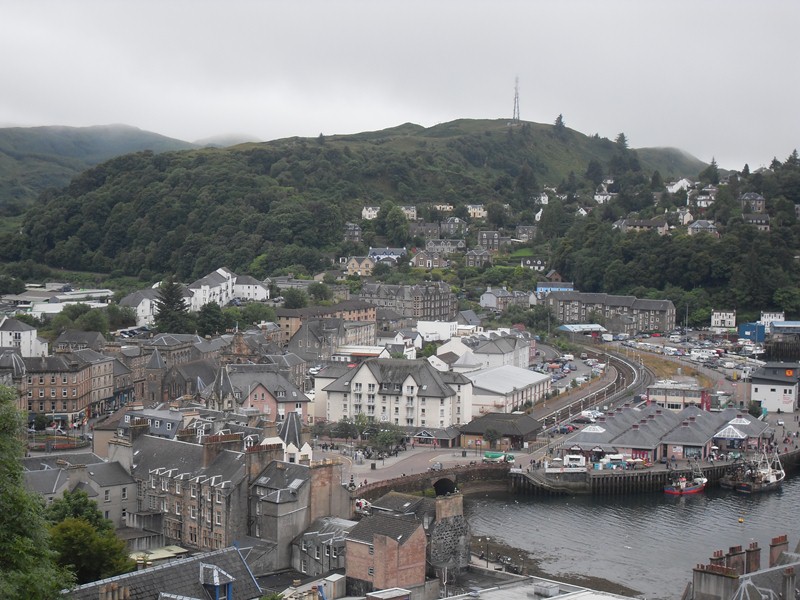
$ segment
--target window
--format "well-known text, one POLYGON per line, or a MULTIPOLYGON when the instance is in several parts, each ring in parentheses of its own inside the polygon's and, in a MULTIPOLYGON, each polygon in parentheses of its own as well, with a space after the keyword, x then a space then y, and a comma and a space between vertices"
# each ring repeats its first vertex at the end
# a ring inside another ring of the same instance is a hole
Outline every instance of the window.
POLYGON ((172 427, 172 423, 171 422, 167 422, 166 425, 166 429, 167 431, 171 431, 172 427))
POLYGON ((334 546, 332 546, 331 549, 331 558, 337 558, 337 548, 334 546))
POLYGON ((175 502, 175 513, 176 515, 180 515, 181 513, 181 506, 180 502, 175 502))
POLYGON ((330 556, 331 552, 331 547, 330 545, 326 545, 325 548, 325 556, 330 556))
POLYGON ((166 478, 162 480, 161 490, 166 492, 169 491, 169 482, 166 478))
POLYGON ((155 427, 160 427, 161 425, 161 421, 159 420, 155 420, 155 427))
POLYGON ((301 559, 301 572, 303 573, 307 573, 307 560, 303 559, 302 561, 301 559))
POLYGON ((221 513, 220 511, 216 511, 215 514, 215 524, 217 525, 221 525, 221 513))
POLYGON ((105 491, 104 489, 104 502, 110 502, 110 490, 106 489, 105 491))
POLYGON ((190 518, 194 520, 196 520, 197 516, 197 510, 195 506, 190 506, 190 518))
POLYGON ((320 548, 321 547, 317 546, 315 548, 315 559, 320 559, 321 555, 320 548))
POLYGON ((127 487, 123 487, 121 490, 121 499, 123 500, 127 500, 128 496, 127 487))
POLYGON ((216 503, 222 503, 222 494, 221 490, 216 490, 216 497, 215 499, 216 503))
POLYGON ((182 492, 182 486, 180 481, 176 481, 175 484, 175 493, 176 495, 180 495, 182 492))
POLYGON ((368 575, 370 576, 374 576, 374 567, 369 567, 368 571, 368 575))
POLYGON ((374 555, 374 547, 373 545, 369 545, 368 550, 369 555, 374 555))
POLYGON ((301 548, 303 552, 307 551, 308 545, 307 546, 307 542, 304 538, 301 543, 301 548))
POLYGON ((190 496, 193 498, 195 498, 197 494, 197 487, 195 484, 191 484, 190 487, 190 496))

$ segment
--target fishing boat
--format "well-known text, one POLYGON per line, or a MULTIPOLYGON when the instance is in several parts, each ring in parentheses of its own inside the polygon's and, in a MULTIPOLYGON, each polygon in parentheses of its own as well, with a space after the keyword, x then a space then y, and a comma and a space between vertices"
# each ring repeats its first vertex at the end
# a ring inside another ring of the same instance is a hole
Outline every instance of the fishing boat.
POLYGON ((730 470, 720 479, 720 486, 724 488, 733 489, 738 492, 748 494, 765 492, 780 488, 785 478, 785 473, 777 452, 770 457, 763 451, 760 456, 753 460, 740 462, 732 466, 730 470))
POLYGON ((691 480, 684 474, 676 473, 671 482, 664 487, 664 494, 679 496, 685 495, 696 494, 704 491, 708 481, 702 472, 698 464, 694 462, 692 469, 691 480))

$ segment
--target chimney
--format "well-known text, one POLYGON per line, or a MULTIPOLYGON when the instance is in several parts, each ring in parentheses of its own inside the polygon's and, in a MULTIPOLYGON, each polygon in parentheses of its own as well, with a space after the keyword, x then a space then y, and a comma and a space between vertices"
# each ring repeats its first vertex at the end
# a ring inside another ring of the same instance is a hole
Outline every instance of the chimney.
POLYGON ((722 550, 715 550, 708 563, 713 566, 724 566, 725 562, 725 557, 722 550))
POLYGON ((770 543, 769 564, 769 568, 776 566, 779 558, 782 553, 788 551, 788 539, 786 535, 784 535, 773 538, 770 543))
POLYGON ((632 426, 632 430, 638 430, 639 428, 639 424, 637 423, 638 424, 633 424, 632 426))
POLYGON ((689 422, 685 420, 681 422, 681 427, 687 427, 689 426, 689 422))
POLYGON ((796 597, 795 584, 796 586, 796 579, 795 572, 793 567, 788 567, 783 571, 782 588, 782 599, 790 600, 796 597))
POLYGON ((250 482, 253 482, 274 459, 279 461, 283 459, 283 448, 279 443, 274 445, 258 445, 248 448, 245 454, 248 477, 250 482))
POLYGON ((757 542, 751 542, 749 546, 746 550, 746 573, 756 572, 761 570, 761 553, 757 542))
POLYGON ((745 553, 741 546, 735 546, 730 548, 726 558, 726 566, 739 575, 745 574, 745 553))
POLYGON ((241 432, 233 434, 206 436, 203 440, 203 468, 207 468, 222 451, 226 449, 240 451, 243 445, 243 440, 241 432))
POLYGON ((149 429, 149 425, 147 420, 142 418, 134 418, 130 425, 129 430, 129 435, 131 443, 135 443, 136 439, 148 433, 149 429))

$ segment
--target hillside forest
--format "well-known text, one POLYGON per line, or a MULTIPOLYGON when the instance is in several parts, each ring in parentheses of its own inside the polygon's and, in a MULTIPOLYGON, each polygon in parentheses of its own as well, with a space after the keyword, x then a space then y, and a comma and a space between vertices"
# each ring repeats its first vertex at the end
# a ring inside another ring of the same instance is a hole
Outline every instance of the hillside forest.
POLYGON ((142 287, 169 275, 188 282, 221 266, 260 278, 291 273, 299 278, 332 269, 340 257, 365 255, 370 246, 424 247, 424 240, 412 237, 400 205, 415 205, 420 219, 433 224, 446 218, 434 206, 447 202, 468 225, 467 246, 473 248, 480 229, 512 233, 517 225, 538 225, 534 239, 497 256, 492 267, 468 269, 456 255, 450 269, 426 271, 404 267, 379 274, 382 280, 394 283, 431 279, 448 281, 468 305, 489 285, 529 291, 544 274, 520 267, 520 257, 540 257, 578 290, 672 299, 678 312, 699 323, 715 308, 735 308, 744 318, 757 317, 760 310, 784 310, 789 318, 800 316, 798 265, 800 229, 794 206, 800 205, 800 161, 796 151, 783 161, 774 160, 769 169, 722 173, 713 161, 709 166, 672 149, 631 149, 622 133, 614 141, 569 130, 560 115, 554 126, 525 123, 514 128, 496 121, 460 121, 426 129, 411 124, 380 132, 247 144, 230 148, 125 154, 83 172, 64 188, 46 190, 24 216, 21 228, 0 238, 1 288, 17 285, 23 280, 57 277, 62 270, 88 272, 99 282, 125 281, 128 287, 142 287), (721 236, 689 235, 678 219, 678 209, 687 205, 686 191, 669 194, 664 185, 683 176, 719 187, 714 203, 706 209, 689 208, 694 218, 714 221, 721 236), (669 235, 623 233, 613 225, 620 219, 665 217, 672 227, 669 235), (750 190, 764 196, 771 230, 761 231, 743 221, 748 209, 738 198, 750 190), (362 243, 343 242, 345 222, 359 223, 363 231, 362 243), (471 220, 466 209, 469 204, 484 204, 488 213, 485 220, 471 220), (602 184, 615 196, 611 202, 598 205, 593 196, 602 184), (360 220, 363 206, 381 206, 378 220, 360 220))

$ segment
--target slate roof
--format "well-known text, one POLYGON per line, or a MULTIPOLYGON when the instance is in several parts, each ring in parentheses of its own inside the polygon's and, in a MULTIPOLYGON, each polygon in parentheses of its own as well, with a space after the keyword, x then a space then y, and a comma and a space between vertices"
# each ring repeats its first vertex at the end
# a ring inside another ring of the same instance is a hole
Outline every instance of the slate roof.
POLYGON ((206 397, 213 392, 218 398, 222 398, 226 395, 240 392, 239 403, 245 402, 248 390, 259 384, 268 390, 278 403, 286 403, 309 402, 309 398, 296 386, 281 374, 276 372, 274 365, 254 364, 230 364, 220 368, 212 386, 208 387, 202 395, 206 397))
POLYGON ((488 413, 471 421, 471 422, 461 426, 460 431, 465 434, 482 435, 489 429, 494 429, 503 436, 522 437, 528 436, 534 434, 542 429, 541 423, 528 414, 498 413, 488 413))
POLYGON ((203 586, 203 582, 222 581, 230 580, 232 584, 232 598, 239 600, 254 600, 262 597, 262 592, 244 559, 237 548, 231 547, 197 555, 192 557, 174 560, 146 569, 83 585, 66 592, 65 597, 74 600, 96 600, 100 595, 100 588, 108 584, 115 583, 128 589, 130 600, 158 600, 168 594, 178 598, 204 599, 209 597, 207 590, 203 586))
POLYGON ((101 487, 106 487, 130 484, 135 484, 135 479, 124 469, 120 463, 116 462, 100 463, 87 466, 87 472, 90 478, 94 481, 101 487))
POLYGON ((243 275, 239 276, 236 276, 235 281, 235 285, 258 285, 266 288, 265 284, 261 281, 251 276, 247 275, 243 275))
POLYGON ((303 445, 301 428, 302 430, 302 423, 299 415, 295 412, 288 412, 281 424, 279 436, 287 446, 290 444, 294 444, 296 448, 300 449, 303 445))
POLYGON ((343 540, 348 532, 357 524, 357 522, 336 517, 321 517, 314 520, 305 531, 298 535, 294 540, 295 544, 301 542, 304 537, 311 536, 316 536, 332 540, 336 539, 343 540))
POLYGON ((69 329, 71 330, 66 330, 58 336, 54 343, 57 347, 60 344, 81 344, 92 347, 102 347, 105 343, 105 339, 101 333, 92 331, 87 331, 75 330, 69 329))
POLYGON ((159 296, 159 290, 155 288, 147 288, 145 289, 136 291, 124 297, 119 302, 120 306, 124 306, 134 308, 138 307, 144 299, 155 301, 159 296))
POLYGON ((480 326, 481 320, 473 310, 465 310, 459 312, 458 317, 460 322, 462 322, 467 325, 480 326))
POLYGON ((68 477, 64 469, 59 468, 55 469, 51 469, 32 471, 24 471, 23 476, 25 488, 31 491, 44 496, 55 494, 67 484, 68 477))
POLYGON ((260 501, 269 502, 278 504, 297 501, 297 496, 296 492, 311 479, 310 468, 304 465, 273 460, 250 487, 266 489, 266 493, 258 495, 260 501))
POLYGON ((793 385, 798 385, 798 377, 800 374, 797 363, 769 362, 751 374, 754 385, 756 381, 793 385), (791 375, 786 374, 791 371, 791 375))
POLYGON ((243 452, 228 450, 221 450, 207 466, 203 466, 204 446, 197 444, 147 435, 137 438, 134 446, 133 473, 138 479, 147 479, 150 473, 158 472, 160 474, 171 471, 172 476, 187 480, 197 477, 211 480, 211 485, 220 486, 224 489, 229 489, 237 485, 245 476, 245 461, 243 452))
POLYGON ((350 388, 349 383, 361 369, 369 369, 376 380, 380 384, 395 384, 402 385, 408 378, 412 378, 417 384, 417 397, 432 397, 436 398, 449 397, 455 394, 454 390, 444 381, 440 372, 435 369, 424 359, 415 360, 393 359, 368 359, 356 368, 352 369, 324 388, 325 391, 344 392, 349 392, 350 388))
POLYGON ((20 460, 24 471, 36 471, 52 469, 59 469, 65 466, 79 464, 89 465, 104 462, 104 459, 90 452, 77 452, 73 453, 46 454, 28 457, 20 460))
POLYGON ((34 331, 36 328, 21 321, 13 318, 3 317, 0 321, 0 331, 15 332, 34 331))
POLYGON ((436 501, 432 498, 425 498, 393 491, 392 490, 372 503, 372 510, 397 515, 408 515, 412 514, 421 521, 426 514, 433 514, 435 517, 436 507, 436 501))
POLYGON ((0 352, 0 371, 6 371, 11 373, 13 378, 18 378, 24 376, 26 372, 26 368, 25 363, 22 358, 17 349, 7 349, 0 352))
POLYGON ((401 546, 411 537, 418 528, 422 526, 420 522, 415 519, 401 517, 373 514, 373 515, 365 517, 349 532, 347 539, 364 543, 372 544, 375 535, 383 535, 397 540, 401 546))
POLYGON ((151 355, 147 362, 146 369, 157 370, 161 370, 166 369, 166 364, 163 358, 157 348, 156 348, 151 355))

